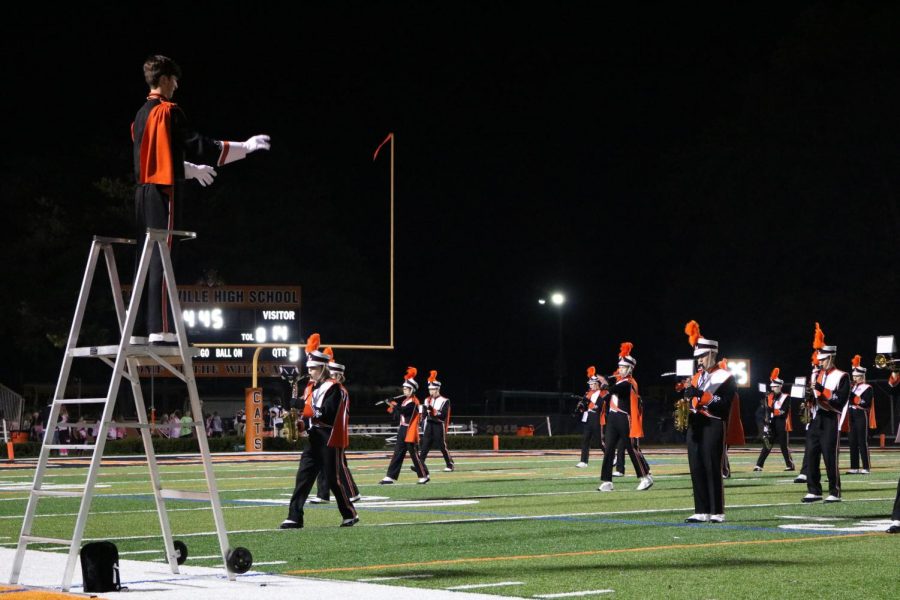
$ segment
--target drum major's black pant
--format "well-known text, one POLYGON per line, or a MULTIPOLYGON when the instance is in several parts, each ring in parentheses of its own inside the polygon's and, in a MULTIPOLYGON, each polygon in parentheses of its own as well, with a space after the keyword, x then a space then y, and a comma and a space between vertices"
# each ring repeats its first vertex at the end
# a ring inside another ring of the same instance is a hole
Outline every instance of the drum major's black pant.
POLYGON ((628 452, 637 475, 642 478, 646 476, 645 462, 639 448, 634 448, 630 434, 630 417, 625 413, 610 411, 607 416, 605 431, 605 449, 601 472, 601 481, 606 482, 612 481, 612 465, 613 457, 620 442, 624 439, 624 448, 628 452))
POLYGON ((830 494, 837 497, 841 496, 840 476, 838 464, 839 440, 838 424, 839 420, 839 413, 819 409, 810 426, 810 441, 808 449, 809 458, 807 484, 808 492, 817 495, 822 495, 820 459, 824 459, 830 494))
POLYGON ((325 471, 329 488, 334 495, 339 511, 344 519, 356 517, 356 512, 349 498, 348 490, 341 484, 338 474, 344 450, 340 448, 332 448, 327 446, 327 442, 330 432, 315 428, 309 431, 309 440, 310 444, 301 456, 300 463, 296 477, 295 486, 289 505, 288 518, 303 525, 303 506, 320 471, 325 471))
MULTIPOLYGON (((774 427, 775 441, 780 447, 785 463, 787 469, 794 469, 795 465, 792 458, 788 442, 788 433, 786 430, 786 420, 783 418, 774 418, 769 427, 774 427)), ((756 464, 758 467, 762 468, 772 448, 768 448, 764 445, 761 451, 756 464)))
POLYGON ((430 450, 433 448, 439 449, 443 456, 447 468, 454 469, 454 462, 451 457, 446 443, 446 433, 444 423, 428 420, 425 425, 420 447, 420 459, 424 463, 430 450))
MULTIPOLYGON (((143 290, 134 329, 134 335, 144 335, 166 331, 175 332, 171 309, 163 282, 163 267, 157 243, 152 243, 152 254, 145 286, 143 290)), ((170 198, 159 186, 151 184, 138 185, 135 192, 135 211, 137 246, 135 261, 135 275, 146 235, 146 228, 167 229, 175 229, 175 215, 169 212, 174 209, 174 202, 170 203, 170 198)), ((175 261, 177 244, 169 243, 173 264, 175 261)))
POLYGON ((849 433, 850 468, 855 470, 860 468, 860 457, 862 460, 862 468, 866 470, 870 470, 870 455, 867 436, 868 434, 868 415, 864 410, 849 409, 850 424, 849 433))
POLYGON ((721 420, 693 413, 689 417, 689 426, 687 432, 687 449, 693 492, 695 514, 724 514, 724 498, 723 473, 725 449, 725 423, 721 420))

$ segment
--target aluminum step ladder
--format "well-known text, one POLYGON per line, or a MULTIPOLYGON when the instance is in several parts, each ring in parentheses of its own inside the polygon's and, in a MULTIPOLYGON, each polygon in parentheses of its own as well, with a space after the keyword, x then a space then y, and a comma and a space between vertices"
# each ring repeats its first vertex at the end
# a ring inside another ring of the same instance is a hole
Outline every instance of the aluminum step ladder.
POLYGON ((179 554, 175 548, 165 503, 166 499, 208 500, 211 504, 222 557, 228 578, 234 581, 235 575, 228 567, 229 543, 216 483, 191 360, 200 352, 188 344, 167 240, 174 238, 193 239, 196 233, 184 231, 148 229, 144 242, 129 304, 126 310, 113 251, 115 245, 136 245, 135 240, 94 236, 92 243, 49 417, 11 572, 10 583, 18 583, 28 544, 48 544, 69 545, 69 552, 61 586, 64 591, 70 590, 109 429, 122 424, 113 421, 116 400, 123 377, 131 383, 138 422, 126 426, 139 428, 145 451, 168 564, 177 575, 179 554), (160 365, 186 384, 192 413, 191 427, 195 428, 208 488, 207 492, 185 491, 164 488, 161 481, 140 384, 138 368, 147 365, 160 365), (154 246, 161 259, 178 341, 173 347, 131 343, 138 307, 145 288, 154 246), (106 261, 121 337, 117 345, 78 347, 78 340, 97 264, 101 253, 106 261), (84 488, 77 490, 44 490, 42 486, 51 450, 79 449, 93 452, 84 488), (82 497, 71 540, 39 536, 32 533, 38 502, 41 497, 82 497), (65 445, 52 443, 62 405, 91 404, 104 406, 93 444, 65 445), (99 359, 113 369, 106 398, 66 398, 65 394, 72 364, 75 358, 99 359))

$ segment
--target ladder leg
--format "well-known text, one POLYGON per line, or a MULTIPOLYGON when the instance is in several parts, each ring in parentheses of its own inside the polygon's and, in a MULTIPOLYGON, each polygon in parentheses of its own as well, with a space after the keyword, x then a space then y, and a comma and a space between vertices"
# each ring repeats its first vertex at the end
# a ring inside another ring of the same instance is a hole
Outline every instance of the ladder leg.
MULTIPOLYGON (((142 427, 140 431, 147 459, 150 476, 164 543, 168 563, 173 573, 178 574, 179 570, 174 547, 171 528, 166 509, 165 501, 161 493, 162 486, 152 441, 150 429, 142 427)), ((146 407, 142 394, 136 360, 130 359, 128 363, 129 373, 133 375, 132 386, 138 421, 143 424, 147 424, 146 407)))
MULTIPOLYGON (((80 289, 75 312, 66 347, 49 417, 47 423, 42 447, 31 490, 40 490, 49 457, 49 446, 52 442, 56 423, 59 417, 60 407, 54 400, 64 397, 72 362, 71 349, 76 347, 101 247, 101 243, 95 240, 92 243, 80 289)), ((29 497, 10 577, 10 583, 17 584, 21 572, 27 545, 23 538, 31 534, 33 523, 37 508, 38 496, 32 492, 29 497)))
POLYGON ((163 238, 157 240, 164 270, 164 277, 172 310, 180 352, 182 357, 185 379, 191 404, 192 420, 199 424, 196 428, 198 443, 209 493, 220 548, 228 579, 233 581, 236 577, 227 566, 227 560, 230 549, 226 525, 224 519, 204 424, 204 420, 192 364, 192 357, 189 351, 185 328, 174 276, 174 270, 168 246, 163 238))
POLYGON ((135 325, 137 310, 149 270, 151 241, 149 235, 145 240, 140 262, 134 280, 131 298, 122 332, 122 336, 118 349, 104 409, 89 470, 84 492, 77 517, 69 553, 63 576, 62 589, 68 592, 74 573, 75 562, 78 556, 86 523, 94 493, 95 486, 109 429, 109 425, 113 417, 117 397, 126 363, 126 353, 129 346, 129 340, 135 325))

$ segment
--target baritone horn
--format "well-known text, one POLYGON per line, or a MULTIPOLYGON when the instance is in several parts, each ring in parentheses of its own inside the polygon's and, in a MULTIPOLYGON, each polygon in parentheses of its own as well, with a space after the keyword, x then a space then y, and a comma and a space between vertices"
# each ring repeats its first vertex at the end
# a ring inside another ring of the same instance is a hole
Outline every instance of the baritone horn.
POLYGON ((875 357, 875 367, 879 369, 889 369, 892 371, 900 371, 900 361, 889 354, 877 354, 875 357))

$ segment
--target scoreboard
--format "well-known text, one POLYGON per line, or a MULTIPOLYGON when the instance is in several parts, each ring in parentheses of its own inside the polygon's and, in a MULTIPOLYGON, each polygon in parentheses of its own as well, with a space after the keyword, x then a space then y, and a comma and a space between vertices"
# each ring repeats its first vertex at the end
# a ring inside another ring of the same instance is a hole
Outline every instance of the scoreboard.
MULTIPOLYGON (((224 286, 186 285, 179 286, 178 293, 188 342, 193 345, 203 344, 194 360, 195 375, 199 377, 252 377, 253 347, 233 347, 234 344, 284 343, 284 346, 263 348, 260 352, 258 367, 261 376, 278 376, 278 365, 298 361, 302 357, 300 330, 301 286, 268 286, 256 285, 224 286)), ((142 376, 166 376, 168 372, 160 367, 141 368, 142 376)))

